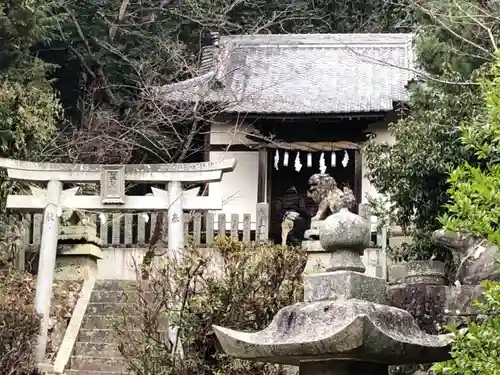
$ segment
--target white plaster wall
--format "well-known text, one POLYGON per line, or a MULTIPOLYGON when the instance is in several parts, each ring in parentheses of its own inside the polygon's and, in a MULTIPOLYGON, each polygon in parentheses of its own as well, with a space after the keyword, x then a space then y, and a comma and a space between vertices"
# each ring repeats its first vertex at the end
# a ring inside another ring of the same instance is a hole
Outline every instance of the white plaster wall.
POLYGON ((255 229, 257 199, 258 193, 258 175, 259 153, 256 151, 227 151, 210 151, 210 161, 216 161, 234 157, 237 161, 237 165, 234 171, 229 173, 224 174, 221 182, 213 183, 209 183, 209 195, 220 196, 223 198, 224 202, 223 210, 215 212, 216 214, 220 212, 226 214, 227 229, 230 229, 230 220, 231 214, 238 214, 240 219, 239 227, 243 230, 243 214, 251 214, 251 230, 255 229))
POLYGON ((139 266, 142 262, 144 256, 144 252, 148 249, 142 248, 103 248, 103 259, 98 260, 98 279, 132 280, 137 280, 136 265, 139 266))
POLYGON ((213 145, 221 145, 248 144, 255 143, 246 137, 246 135, 252 132, 254 128, 251 125, 243 123, 233 123, 220 121, 211 125, 210 142, 213 145))
MULTIPOLYGON (((384 121, 373 124, 368 127, 367 132, 371 132, 376 134, 375 142, 380 143, 386 142, 390 144, 394 143, 395 139, 389 132, 388 127, 388 121, 384 121)), ((366 177, 368 170, 366 166, 366 160, 364 155, 362 155, 362 173, 363 177, 362 182, 362 203, 367 203, 367 196, 376 197, 378 194, 376 190, 369 181, 366 177)))
MULTIPOLYGON (((118 248, 103 248, 103 259, 98 260, 98 279, 103 280, 137 280, 140 275, 135 271, 137 270, 136 266, 140 266, 143 260, 146 248, 118 248)), ((214 274, 219 274, 222 266, 222 260, 219 252, 206 248, 204 250, 206 255, 210 256, 210 261, 207 266, 207 272, 214 274)))
MULTIPOLYGON (((103 248, 104 259, 98 260, 98 279, 105 280, 137 280, 138 276, 134 264, 140 265, 143 259, 146 248, 103 248)), ((377 274, 377 268, 380 267, 384 268, 384 264, 380 264, 378 255, 379 249, 366 249, 362 260, 366 268, 365 274, 374 277, 380 277, 377 274)), ((205 249, 211 260, 207 268, 209 272, 219 273, 221 268, 221 261, 219 253, 211 249, 205 249)))

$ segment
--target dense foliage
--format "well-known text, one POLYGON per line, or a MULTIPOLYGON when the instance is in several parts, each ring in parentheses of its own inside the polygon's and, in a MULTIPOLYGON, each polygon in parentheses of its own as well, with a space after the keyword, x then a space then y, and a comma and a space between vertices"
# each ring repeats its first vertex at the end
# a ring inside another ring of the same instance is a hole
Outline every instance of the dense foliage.
POLYGON ((155 374, 224 374, 228 375, 273 374, 281 373, 280 369, 268 364, 239 361, 224 355, 219 348, 212 328, 213 324, 242 330, 253 331, 265 328, 279 309, 302 299, 302 274, 306 258, 305 253, 297 249, 278 246, 250 246, 228 239, 218 239, 212 256, 204 249, 188 249, 183 263, 171 261, 153 268, 151 280, 143 283, 132 300, 137 301, 125 309, 123 318, 118 321, 116 326, 120 343, 120 349, 127 361, 130 373, 138 375, 155 374), (179 338, 166 343, 164 332, 159 331, 168 321, 180 327, 179 338), (183 359, 176 354, 181 346, 183 353, 183 359))
POLYGON ((500 310, 500 283, 492 282, 486 282, 485 285, 484 299, 475 303, 481 315, 477 321, 469 323, 466 329, 458 330, 450 327, 454 336, 454 341, 451 352, 451 360, 441 363, 436 364, 433 368, 437 375, 467 375, 472 374, 483 375, 496 375, 500 374, 500 337, 498 333, 500 330, 500 316, 498 313, 500 310))
MULTIPOLYGON (((484 101, 484 110, 472 124, 463 123, 461 127, 461 139, 464 147, 474 153, 477 159, 475 164, 465 163, 457 167, 451 175, 449 192, 451 199, 446 206, 448 213, 441 217, 442 223, 449 229, 484 237, 495 244, 500 245, 499 223, 500 219, 500 200, 499 196, 500 180, 500 59, 492 64, 491 70, 485 73, 481 80, 482 97, 484 101)), ((480 315, 478 320, 470 322, 465 330, 452 329, 454 337, 451 353, 451 360, 435 365, 434 369, 437 375, 500 374, 500 342, 498 333, 500 329, 500 282, 486 282, 484 294, 480 301, 475 302, 480 315)), ((497 51, 496 56, 500 57, 497 51)))
POLYGON ((0 1, 0 154, 26 159, 31 158, 36 158, 49 141, 55 134, 57 121, 61 108, 55 95, 54 91, 46 77, 50 66, 34 55, 31 49, 50 35, 51 26, 49 22, 49 1, 45 0, 23 1, 14 2, 8 1, 0 1))
POLYGON ((481 86, 484 94, 485 106, 484 112, 473 125, 463 124, 461 128, 461 137, 464 147, 474 153, 477 159, 475 164, 468 163, 461 165, 452 172, 449 182, 451 186, 448 191, 451 199, 450 203, 446 205, 447 213, 442 216, 441 221, 448 228, 452 230, 469 233, 486 238, 494 244, 500 245, 500 196, 499 192, 500 186, 500 63, 496 62, 491 71, 483 80, 481 86))
POLYGON ((440 227, 438 217, 446 211, 445 205, 449 199, 449 173, 464 162, 475 164, 476 160, 474 153, 461 142, 460 124, 472 124, 481 111, 483 105, 477 80, 485 63, 492 60, 492 43, 488 34, 497 35, 499 31, 494 18, 499 14, 498 5, 478 1, 458 2, 452 1, 431 1, 424 4, 414 3, 419 28, 416 45, 418 67, 425 72, 423 81, 415 83, 410 91, 409 109, 403 111, 405 117, 389 128, 396 140, 394 144, 378 143, 375 138, 366 145, 367 166, 370 170, 368 177, 379 192, 386 195, 394 205, 397 222, 404 227, 409 228, 414 241, 406 250, 405 258, 429 259, 434 256, 442 257, 430 242, 430 233, 440 227), (471 18, 471 14, 477 18, 477 23, 471 18))
MULTIPOLYGON (((46 40, 50 35, 52 28, 49 15, 50 1, 46 0, 35 0, 29 1, 21 0, 19 1, 0 1, 0 156, 34 160, 39 159, 43 150, 54 137, 57 130, 57 124, 62 112, 61 107, 51 83, 47 78, 47 74, 52 67, 33 54, 33 48, 46 40)), ((0 212, 4 209, 3 203, 8 192, 13 188, 13 184, 4 177, 4 172, 0 171, 0 212)))

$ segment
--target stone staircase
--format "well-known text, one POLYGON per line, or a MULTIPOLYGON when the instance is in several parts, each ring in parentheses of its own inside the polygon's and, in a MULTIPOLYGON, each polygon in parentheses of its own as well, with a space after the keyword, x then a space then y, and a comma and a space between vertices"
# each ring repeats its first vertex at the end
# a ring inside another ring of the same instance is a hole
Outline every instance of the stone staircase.
POLYGON ((126 368, 125 360, 119 352, 115 332, 113 328, 113 322, 122 314, 123 308, 133 308, 133 299, 135 295, 135 282, 114 280, 102 280, 96 282, 82 325, 69 362, 64 373, 68 375, 121 375, 126 368))

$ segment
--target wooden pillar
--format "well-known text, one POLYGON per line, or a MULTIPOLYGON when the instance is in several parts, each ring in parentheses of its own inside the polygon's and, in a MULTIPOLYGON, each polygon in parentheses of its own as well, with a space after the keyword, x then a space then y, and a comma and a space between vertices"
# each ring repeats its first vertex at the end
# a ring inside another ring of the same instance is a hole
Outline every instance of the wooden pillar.
POLYGON ((257 202, 260 203, 264 202, 269 203, 269 199, 267 190, 268 182, 268 149, 264 147, 259 149, 258 168, 258 183, 257 202))
POLYGON ((207 132, 204 136, 204 161, 206 162, 210 161, 210 151, 211 147, 210 138, 210 126, 208 126, 207 132))
POLYGON ((359 148, 354 151, 354 187, 353 192, 355 196, 356 200, 356 212, 358 209, 359 205, 362 201, 362 182, 363 178, 362 171, 362 156, 359 148))

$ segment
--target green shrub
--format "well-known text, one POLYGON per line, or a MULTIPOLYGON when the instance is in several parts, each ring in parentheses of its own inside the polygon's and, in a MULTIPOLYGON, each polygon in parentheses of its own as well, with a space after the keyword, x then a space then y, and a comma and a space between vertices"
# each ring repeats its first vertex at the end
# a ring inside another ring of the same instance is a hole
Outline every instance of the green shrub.
POLYGON ((204 374, 231 375, 260 374, 273 375, 281 372, 283 368, 266 364, 241 361, 226 357, 220 350, 212 328, 214 324, 241 330, 253 331, 265 328, 279 309, 302 300, 302 274, 307 255, 300 249, 278 246, 248 246, 230 239, 216 240, 213 257, 222 267, 214 267, 207 249, 187 249, 183 262, 170 261, 155 267, 149 281, 138 288, 138 300, 132 309, 124 312, 123 317, 116 325, 121 351, 128 362, 130 373, 139 375, 190 374, 200 375, 204 374), (177 345, 182 345, 183 358, 172 354, 176 352, 176 345, 168 344, 163 329, 167 320, 180 328, 180 340, 177 345))
POLYGON ((481 88, 484 100, 484 111, 472 125, 465 123, 461 126, 461 139, 463 146, 475 154, 478 162, 476 166, 465 163, 454 170, 449 179, 450 185, 449 192, 450 200, 446 207, 448 213, 440 218, 441 222, 450 230, 469 233, 478 236, 484 237, 496 245, 500 245, 500 139, 500 51, 496 51, 498 60, 493 64, 489 74, 484 76, 481 82, 481 88))
POLYGON ((0 271, 0 366, 2 375, 25 375, 33 372, 36 368, 36 354, 35 354, 40 324, 40 317, 36 313, 34 306, 35 286, 33 276, 11 270, 7 271, 0 271))
MULTIPOLYGON (((474 152, 478 161, 477 165, 464 164, 456 168, 451 175, 449 192, 451 199, 447 206, 448 214, 441 217, 442 223, 449 229, 486 238, 496 245, 500 245, 500 199, 499 195, 500 181, 499 157, 500 153, 500 52, 496 51, 497 60, 492 65, 489 74, 484 76, 481 82, 481 88, 484 99, 484 111, 472 125, 463 124, 461 128, 461 139, 464 147, 474 152)), ((483 298, 475 303, 480 315, 477 320, 469 323, 466 329, 459 331, 453 328, 454 340, 451 352, 452 359, 434 366, 435 372, 439 375, 500 375, 500 282, 485 282, 483 298)))
POLYGON ((500 308, 500 283, 494 282, 488 282, 484 284, 485 289, 484 296, 481 302, 477 301, 476 305, 481 315, 482 319, 475 321, 469 323, 466 329, 458 330, 451 328, 454 335, 454 342, 452 346, 451 355, 452 359, 446 362, 435 364, 434 369, 436 375, 496 375, 500 374, 500 318, 499 314, 500 308))

